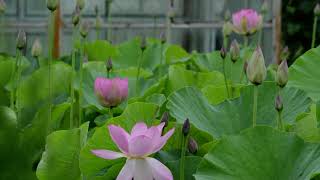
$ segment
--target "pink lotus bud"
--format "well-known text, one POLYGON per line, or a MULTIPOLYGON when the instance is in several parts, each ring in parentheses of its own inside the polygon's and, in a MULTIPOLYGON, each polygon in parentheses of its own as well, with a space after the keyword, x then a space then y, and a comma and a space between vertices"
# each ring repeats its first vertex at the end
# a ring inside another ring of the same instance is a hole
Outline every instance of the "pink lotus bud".
POLYGON ((244 35, 251 35, 261 28, 262 24, 262 16, 258 14, 255 10, 251 9, 243 9, 233 14, 232 16, 234 31, 239 34, 244 35))
POLYGON ((277 85, 283 88, 287 83, 288 81, 288 65, 286 60, 285 61, 284 59, 278 67, 276 75, 276 79, 277 85))
POLYGON ((35 39, 35 40, 32 47, 31 54, 33 57, 39 57, 42 53, 42 46, 39 38, 35 39))
POLYGON ((196 141, 196 140, 191 137, 190 137, 188 141, 188 149, 190 153, 195 154, 196 154, 199 148, 198 149, 198 145, 196 141))
POLYGON ((119 78, 109 79, 101 77, 97 77, 95 81, 95 92, 101 104, 106 107, 111 107, 119 105, 122 102, 127 98, 128 94, 128 80, 127 78, 123 79, 119 78))
POLYGON ((225 59, 227 51, 226 53, 226 51, 224 47, 222 47, 220 51, 220 55, 223 60, 225 59))
POLYGON ((267 71, 266 68, 262 51, 260 47, 257 47, 248 63, 247 72, 247 76, 251 83, 255 85, 259 85, 265 80, 267 71))
POLYGON ((238 40, 233 40, 230 47, 230 53, 232 62, 235 63, 240 57, 240 50, 239 45, 237 41, 238 40))
POLYGON ((277 95, 275 99, 275 109, 279 112, 281 112, 283 109, 283 103, 282 99, 280 95, 277 95))

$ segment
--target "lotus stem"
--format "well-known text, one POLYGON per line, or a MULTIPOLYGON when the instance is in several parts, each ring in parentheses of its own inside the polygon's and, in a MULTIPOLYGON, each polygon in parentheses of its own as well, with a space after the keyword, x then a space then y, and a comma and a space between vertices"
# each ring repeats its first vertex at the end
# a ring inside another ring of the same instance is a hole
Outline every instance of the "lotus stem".
POLYGON ((143 52, 142 50, 141 56, 138 61, 138 66, 136 78, 136 94, 135 92, 136 96, 138 96, 139 90, 140 89, 139 86, 139 81, 141 68, 141 64, 143 56, 143 52))
POLYGON ((48 61, 48 83, 49 85, 48 90, 49 100, 48 117, 48 122, 51 122, 52 115, 51 110, 52 112, 52 66, 53 56, 54 38, 54 27, 55 15, 55 11, 51 11, 50 16, 49 33, 49 37, 48 54, 49 52, 48 61))
POLYGON ((71 56, 72 60, 71 64, 72 68, 70 89, 71 102, 70 111, 70 128, 71 130, 74 126, 74 102, 75 98, 74 85, 74 80, 75 64, 75 56, 76 56, 74 44, 75 44, 76 36, 75 28, 76 29, 75 27, 73 30, 73 47, 71 56))
POLYGON ((107 4, 107 11, 108 9, 107 14, 107 22, 109 26, 107 33, 107 37, 110 42, 111 42, 112 26, 111 27, 112 23, 112 20, 111 7, 112 2, 110 1, 108 1, 107 4))
POLYGON ((186 136, 182 135, 181 152, 180 166, 179 168, 180 176, 180 180, 185 180, 184 176, 185 178, 184 172, 185 174, 185 158, 186 148, 187 144, 188 136, 186 136))
POLYGON ((15 105, 16 89, 16 72, 18 67, 18 63, 20 54, 20 52, 17 48, 16 53, 16 61, 14 65, 12 67, 11 79, 12 85, 12 89, 10 95, 11 96, 10 101, 10 108, 13 110, 15 110, 15 105))
POLYGON ((249 39, 250 38, 246 35, 242 36, 244 37, 244 48, 248 47, 249 39))
POLYGON ((227 93, 227 97, 230 98, 229 90, 228 85, 226 73, 225 67, 225 63, 226 59, 224 57, 223 62, 223 70, 225 85, 227 93))
POLYGON ((16 103, 17 117, 18 123, 21 119, 21 89, 19 88, 21 83, 22 65, 22 60, 21 55, 22 57, 22 52, 19 50, 17 50, 17 79, 16 84, 17 82, 16 87, 16 103))
POLYGON ((281 132, 282 130, 283 132, 284 128, 282 120, 282 111, 277 111, 278 119, 278 128, 281 132))
POLYGON ((224 36, 223 39, 223 45, 225 49, 229 49, 228 48, 229 37, 228 36, 224 36))
POLYGON ((83 45, 81 46, 80 53, 80 59, 79 63, 80 61, 79 72, 79 120, 78 124, 80 128, 80 126, 82 121, 82 114, 83 116, 82 109, 82 96, 83 92, 82 92, 83 76, 83 67, 84 51, 84 46, 86 39, 84 38, 82 38, 83 42, 82 43, 83 45))
POLYGON ((258 86, 256 85, 254 85, 254 89, 253 100, 253 118, 252 123, 253 121, 253 127, 255 127, 257 123, 257 118, 258 102, 258 86))
POLYGON ((312 43, 311 48, 314 48, 315 46, 316 36, 317 26, 318 16, 314 16, 313 30, 312 37, 312 43))

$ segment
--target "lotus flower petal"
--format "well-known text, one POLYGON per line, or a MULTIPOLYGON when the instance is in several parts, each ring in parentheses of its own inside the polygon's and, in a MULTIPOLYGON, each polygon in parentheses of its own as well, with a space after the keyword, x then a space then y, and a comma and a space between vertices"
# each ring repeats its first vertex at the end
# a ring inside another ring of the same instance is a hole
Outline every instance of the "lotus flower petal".
POLYGON ((121 153, 107 150, 91 150, 91 152, 95 155, 104 159, 110 159, 108 160, 117 159, 123 157, 125 157, 125 155, 121 153))
POLYGON ((124 153, 127 154, 129 151, 129 144, 128 139, 129 141, 130 136, 125 130, 120 127, 114 125, 110 125, 109 127, 108 125, 110 135, 112 139, 117 145, 120 150, 124 153))
POLYGON ((171 171, 164 165, 159 161, 153 158, 146 158, 146 160, 151 168, 152 173, 153 175, 153 179, 156 180, 173 180, 173 177, 171 171))

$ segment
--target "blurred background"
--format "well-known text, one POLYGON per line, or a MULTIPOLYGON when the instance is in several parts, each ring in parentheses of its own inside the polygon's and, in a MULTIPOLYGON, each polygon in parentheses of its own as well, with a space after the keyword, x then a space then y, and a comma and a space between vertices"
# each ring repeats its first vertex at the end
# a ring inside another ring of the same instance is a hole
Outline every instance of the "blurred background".
MULTIPOLYGON (((97 10, 98 14, 101 19, 99 38, 108 40, 115 44, 120 43, 137 36, 160 38, 161 34, 165 33, 165 26, 170 4, 170 0, 87 0, 83 14, 84 18, 90 20, 91 24, 91 30, 89 36, 89 40, 93 40, 97 39, 95 26, 97 10)), ((177 0, 173 0, 173 5, 174 15, 172 27, 172 43, 181 45, 188 51, 208 52, 221 48, 222 40, 222 34, 221 30, 225 19, 226 12, 232 13, 242 8, 252 8, 260 11, 264 0, 177 0)), ((278 58, 282 47, 288 45, 290 49, 291 53, 290 59, 294 59, 310 47, 313 18, 313 9, 317 1, 313 0, 302 1, 298 0, 265 0, 268 5, 268 11, 265 17, 264 27, 262 41, 263 50, 266 57, 266 61, 270 63, 278 58)), ((0 52, 15 53, 15 42, 17 31, 22 28, 27 32, 28 38, 28 46, 27 53, 29 53, 35 37, 40 37, 42 44, 47 45, 47 25, 49 12, 46 7, 46 0, 5 0, 7 5, 7 9, 5 13, 1 18, 1 35, 0 52)), ((76 0, 60 0, 59 17, 56 18, 56 25, 58 25, 56 42, 60 46, 56 50, 59 56, 64 56, 71 51, 71 40, 72 32, 71 16, 74 11, 76 0)), ((240 38, 236 34, 231 38, 240 38)), ((47 52, 46 45, 43 50, 47 52)))

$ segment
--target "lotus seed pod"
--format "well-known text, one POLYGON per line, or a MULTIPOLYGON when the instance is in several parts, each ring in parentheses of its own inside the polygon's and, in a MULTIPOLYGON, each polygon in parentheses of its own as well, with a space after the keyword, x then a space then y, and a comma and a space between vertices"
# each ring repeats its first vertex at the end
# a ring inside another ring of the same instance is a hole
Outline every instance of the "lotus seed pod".
POLYGON ((279 112, 281 112, 283 109, 283 103, 282 99, 280 95, 277 95, 275 99, 275 109, 279 112))
POLYGON ((189 134, 190 128, 190 123, 188 118, 187 118, 184 123, 182 129, 182 133, 185 137, 186 136, 189 134))
POLYGON ((259 85, 264 81, 266 77, 267 71, 264 60, 264 57, 262 51, 260 47, 257 47, 248 63, 247 72, 247 76, 250 82, 255 85, 259 85))
POLYGON ((80 10, 82 10, 85 6, 85 0, 77 0, 77 4, 76 2, 77 6, 79 6, 80 10))
POLYGON ((34 42, 31 50, 31 54, 32 56, 37 58, 37 57, 41 56, 42 52, 42 46, 40 41, 38 37, 34 42))
POLYGON ((58 5, 58 0, 47 0, 47 7, 51 12, 52 10, 52 12, 56 10, 58 5))
POLYGON ((237 41, 238 40, 233 40, 230 47, 230 53, 232 62, 235 63, 240 57, 240 50, 239 45, 237 41))
POLYGON ((188 149, 190 153, 195 154, 197 153, 198 149, 198 145, 196 141, 191 136, 188 141, 188 149))
POLYGON ((25 31, 21 30, 20 30, 17 37, 16 43, 16 47, 21 50, 24 48, 25 48, 26 44, 26 35, 25 31))
POLYGON ((111 71, 113 67, 112 60, 110 57, 107 61, 106 66, 108 72, 110 72, 111 71))
POLYGON ((4 0, 0 0, 0 14, 4 14, 6 10, 6 4, 4 0))
POLYGON ((225 22, 223 26, 223 27, 222 31, 224 36, 227 37, 229 37, 233 31, 233 27, 231 23, 229 22, 225 22))
POLYGON ((279 87, 284 88, 288 81, 288 65, 286 60, 283 60, 279 66, 278 67, 276 75, 276 82, 279 87))
POLYGON ((316 16, 320 16, 320 4, 318 3, 317 3, 314 9, 314 15, 316 16))
POLYGON ((83 21, 80 26, 80 35, 84 38, 86 38, 88 34, 89 30, 89 22, 87 21, 83 21))
POLYGON ((76 6, 76 7, 73 13, 72 14, 72 23, 75 27, 76 26, 79 24, 80 18, 80 10, 79 6, 76 6))
POLYGON ((224 47, 222 47, 220 51, 220 55, 223 60, 225 59, 226 55, 226 51, 224 47))
POLYGON ((161 119, 161 123, 165 122, 163 123, 165 123, 164 127, 167 127, 169 120, 169 114, 166 110, 166 112, 164 112, 161 119))

